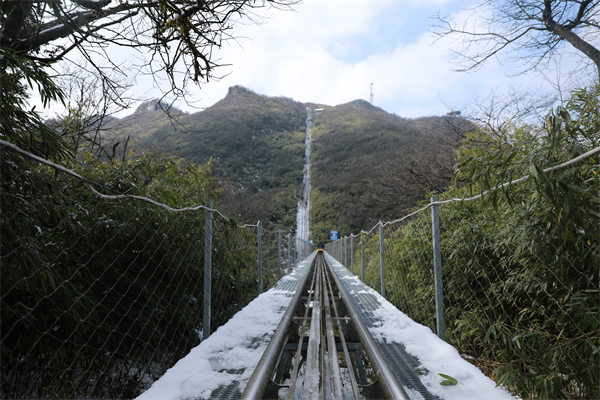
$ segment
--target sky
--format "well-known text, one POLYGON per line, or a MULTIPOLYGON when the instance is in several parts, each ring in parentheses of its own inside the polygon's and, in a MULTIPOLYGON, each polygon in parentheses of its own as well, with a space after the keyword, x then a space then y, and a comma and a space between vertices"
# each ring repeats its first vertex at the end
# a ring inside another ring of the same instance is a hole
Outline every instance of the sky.
POLYGON ((212 82, 195 91, 193 98, 202 98, 202 103, 212 104, 225 96, 228 86, 239 84, 263 95, 290 97, 298 101, 336 105, 359 99, 370 100, 371 82, 373 86, 373 104, 389 112, 406 117, 414 117, 441 114, 469 99, 469 92, 482 84, 483 73, 476 78, 480 83, 472 82, 475 77, 453 72, 448 53, 443 43, 434 43, 434 38, 429 29, 438 11, 447 14, 460 11, 460 7, 476 5, 474 2, 414 1, 321 1, 304 1, 294 7, 294 11, 273 10, 264 24, 239 26, 237 32, 241 38, 223 48, 223 61, 233 64, 228 69, 229 74, 218 82, 212 82))
MULTIPOLYGON (((188 112, 196 112, 208 107, 225 97, 229 86, 241 85, 259 94, 270 96, 286 96, 298 101, 319 103, 333 106, 358 99, 370 100, 371 83, 373 92, 373 104, 391 113, 410 118, 443 114, 452 110, 468 110, 478 98, 486 97, 494 90, 502 92, 512 87, 543 89, 551 89, 550 81, 557 81, 551 72, 545 77, 539 74, 513 76, 517 70, 514 65, 492 61, 479 71, 471 73, 456 72, 457 65, 452 62, 452 49, 458 46, 448 38, 437 41, 431 32, 437 13, 462 20, 473 13, 466 10, 480 4, 479 0, 450 1, 408 0, 371 1, 331 0, 306 0, 289 11, 272 9, 260 11, 261 25, 244 21, 236 26, 233 33, 237 40, 226 42, 222 48, 215 51, 215 58, 228 65, 217 69, 214 74, 220 78, 190 89, 189 101, 194 104, 194 109, 183 101, 175 102, 176 106, 188 112)), ((137 78, 133 94, 140 98, 158 98, 167 90, 157 86, 150 76, 137 78)), ((117 50, 114 58, 127 63, 132 56, 124 50, 117 50)), ((134 112, 134 107, 119 116, 134 112)))

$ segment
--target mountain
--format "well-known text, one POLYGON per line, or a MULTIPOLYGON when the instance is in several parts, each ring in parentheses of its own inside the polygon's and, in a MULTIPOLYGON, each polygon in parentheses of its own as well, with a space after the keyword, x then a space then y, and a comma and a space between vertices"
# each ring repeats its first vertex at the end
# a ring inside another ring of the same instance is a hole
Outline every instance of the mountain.
MULTIPOLYGON (((312 133, 312 201, 311 228, 314 240, 327 240, 330 230, 337 230, 342 235, 357 233, 362 229, 369 229, 381 219, 395 219, 422 199, 428 186, 423 182, 414 182, 414 178, 406 170, 406 162, 418 159, 438 147, 436 141, 431 141, 430 133, 439 132, 444 124, 445 117, 432 117, 415 120, 403 118, 380 109, 363 100, 357 100, 333 107, 323 107, 325 111, 314 117, 312 133)), ((420 169, 428 161, 419 163, 420 169)))
MULTIPOLYGON (((313 113, 312 134, 312 204, 311 223, 314 240, 326 240, 330 230, 337 230, 343 235, 369 228, 380 218, 394 218, 420 200, 431 185, 414 178, 402 162, 410 162, 413 167, 429 169, 435 154, 449 151, 439 146, 432 136, 441 139, 448 117, 435 117, 408 119, 389 113, 360 99, 334 107, 315 103, 301 103, 285 97, 269 97, 257 94, 241 86, 230 87, 225 98, 205 110, 190 115, 172 107, 167 111, 173 118, 166 118, 165 105, 156 101, 143 103, 133 115, 119 121, 120 134, 136 139, 138 148, 159 149, 195 163, 205 163, 212 159, 216 182, 225 189, 216 206, 223 211, 245 222, 261 220, 270 228, 295 229, 296 202, 302 198, 302 176, 307 108, 324 110, 313 113)), ((449 184, 449 178, 442 178, 440 185, 449 184)))
POLYGON ((120 134, 137 140, 136 147, 144 149, 158 148, 194 163, 206 163, 213 158, 213 169, 218 182, 225 190, 217 205, 223 211, 246 222, 255 222, 260 219, 266 224, 291 229, 295 226, 296 197, 302 195, 302 171, 304 163, 304 147, 306 112, 305 105, 288 98, 261 96, 241 86, 234 86, 229 89, 225 98, 205 110, 192 114, 187 114, 173 108, 168 111, 174 119, 170 120, 164 112, 150 102, 141 104, 133 115, 120 121, 120 134))

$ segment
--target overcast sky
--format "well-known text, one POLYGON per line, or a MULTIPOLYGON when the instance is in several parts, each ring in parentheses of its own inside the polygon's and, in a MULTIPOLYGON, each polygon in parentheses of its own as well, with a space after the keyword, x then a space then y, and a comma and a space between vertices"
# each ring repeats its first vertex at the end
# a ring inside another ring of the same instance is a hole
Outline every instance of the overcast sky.
MULTIPOLYGON (((192 109, 182 102, 175 103, 179 108, 192 112, 208 107, 223 98, 231 85, 242 85, 262 95, 290 97, 298 101, 337 105, 357 99, 369 100, 371 86, 373 82, 373 104, 389 112, 405 117, 439 115, 451 110, 465 110, 478 97, 486 97, 493 89, 506 90, 511 86, 550 89, 548 80, 555 81, 556 75, 549 72, 545 78, 538 74, 510 77, 516 71, 514 65, 491 62, 475 73, 454 72, 457 66, 452 63, 451 48, 459 48, 448 39, 436 42, 431 30, 437 14, 450 15, 460 20, 473 13, 463 10, 477 5, 481 1, 436 1, 420 0, 362 1, 306 0, 291 11, 271 10, 263 13, 264 23, 259 25, 249 23, 237 25, 233 34, 240 39, 225 44, 216 54, 222 63, 232 64, 216 70, 215 75, 225 77, 192 89, 190 100, 196 101, 197 110, 192 109)), ((148 98, 160 97, 163 91, 154 86, 150 77, 138 79, 134 94, 148 98)), ((117 57, 126 60, 126 53, 119 53, 117 57)), ((564 63, 569 64, 568 56, 564 63)))

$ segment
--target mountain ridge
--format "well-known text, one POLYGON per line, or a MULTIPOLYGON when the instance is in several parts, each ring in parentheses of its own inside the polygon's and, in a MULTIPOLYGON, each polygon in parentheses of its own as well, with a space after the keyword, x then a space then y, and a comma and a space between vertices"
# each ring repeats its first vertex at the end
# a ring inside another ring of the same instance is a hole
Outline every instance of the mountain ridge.
POLYGON ((388 113, 364 100, 355 100, 334 106, 311 102, 303 103, 287 97, 271 97, 258 94, 243 86, 237 85, 229 88, 225 97, 206 109, 190 114, 172 107, 168 111, 172 119, 165 114, 165 104, 155 99, 139 105, 134 114, 120 120, 121 133, 135 139, 139 148, 159 148, 193 163, 205 163, 212 159, 215 180, 224 190, 216 206, 225 212, 245 222, 263 221, 266 225, 291 231, 295 230, 296 202, 302 198, 302 171, 304 164, 304 143, 306 127, 306 108, 324 110, 313 114, 312 139, 313 210, 312 216, 315 240, 325 240, 324 236, 331 229, 340 231, 342 235, 365 228, 371 218, 397 214, 414 204, 414 196, 405 197, 406 204, 379 204, 370 193, 375 187, 374 176, 377 172, 374 166, 397 156, 398 152, 405 154, 416 154, 428 145, 423 132, 434 129, 446 117, 428 117, 424 119, 412 120, 388 113), (338 210, 333 210, 330 204, 335 204, 338 210))

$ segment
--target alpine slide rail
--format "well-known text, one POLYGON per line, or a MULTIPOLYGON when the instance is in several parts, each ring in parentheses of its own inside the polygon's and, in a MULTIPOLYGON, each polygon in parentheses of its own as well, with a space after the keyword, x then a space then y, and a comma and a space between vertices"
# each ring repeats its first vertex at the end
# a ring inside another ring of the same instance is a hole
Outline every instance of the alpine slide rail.
POLYGON ((255 400, 256 399, 410 399, 403 387, 408 387, 419 392, 424 399, 435 399, 421 383, 416 372, 418 361, 404 350, 402 345, 396 344, 377 343, 367 328, 374 323, 367 313, 377 307, 375 296, 364 293, 357 294, 339 277, 351 273, 344 269, 334 269, 323 252, 317 252, 310 266, 299 281, 294 295, 268 345, 241 395, 238 390, 214 392, 210 398, 255 400))
POLYGON ((412 358, 399 346, 383 349, 375 342, 367 327, 371 321, 365 318, 369 302, 363 304, 351 297, 348 290, 322 252, 317 252, 310 268, 298 285, 298 289, 241 396, 243 400, 272 399, 409 399, 401 381, 416 389, 426 398, 433 398, 420 383, 407 359, 412 358))
POLYGON ((510 395, 498 388, 473 365, 461 358, 457 351, 434 334, 430 329, 416 323, 387 302, 379 293, 369 287, 327 252, 313 252, 278 282, 275 287, 262 294, 211 335, 140 395, 136 400, 237 400, 276 399, 299 400, 377 399, 420 400, 511 399, 510 395), (441 386, 437 371, 451 372, 464 382, 455 387, 441 386), (399 339, 398 333, 411 329, 412 334, 399 339), (450 352, 456 359, 447 358, 450 352))

